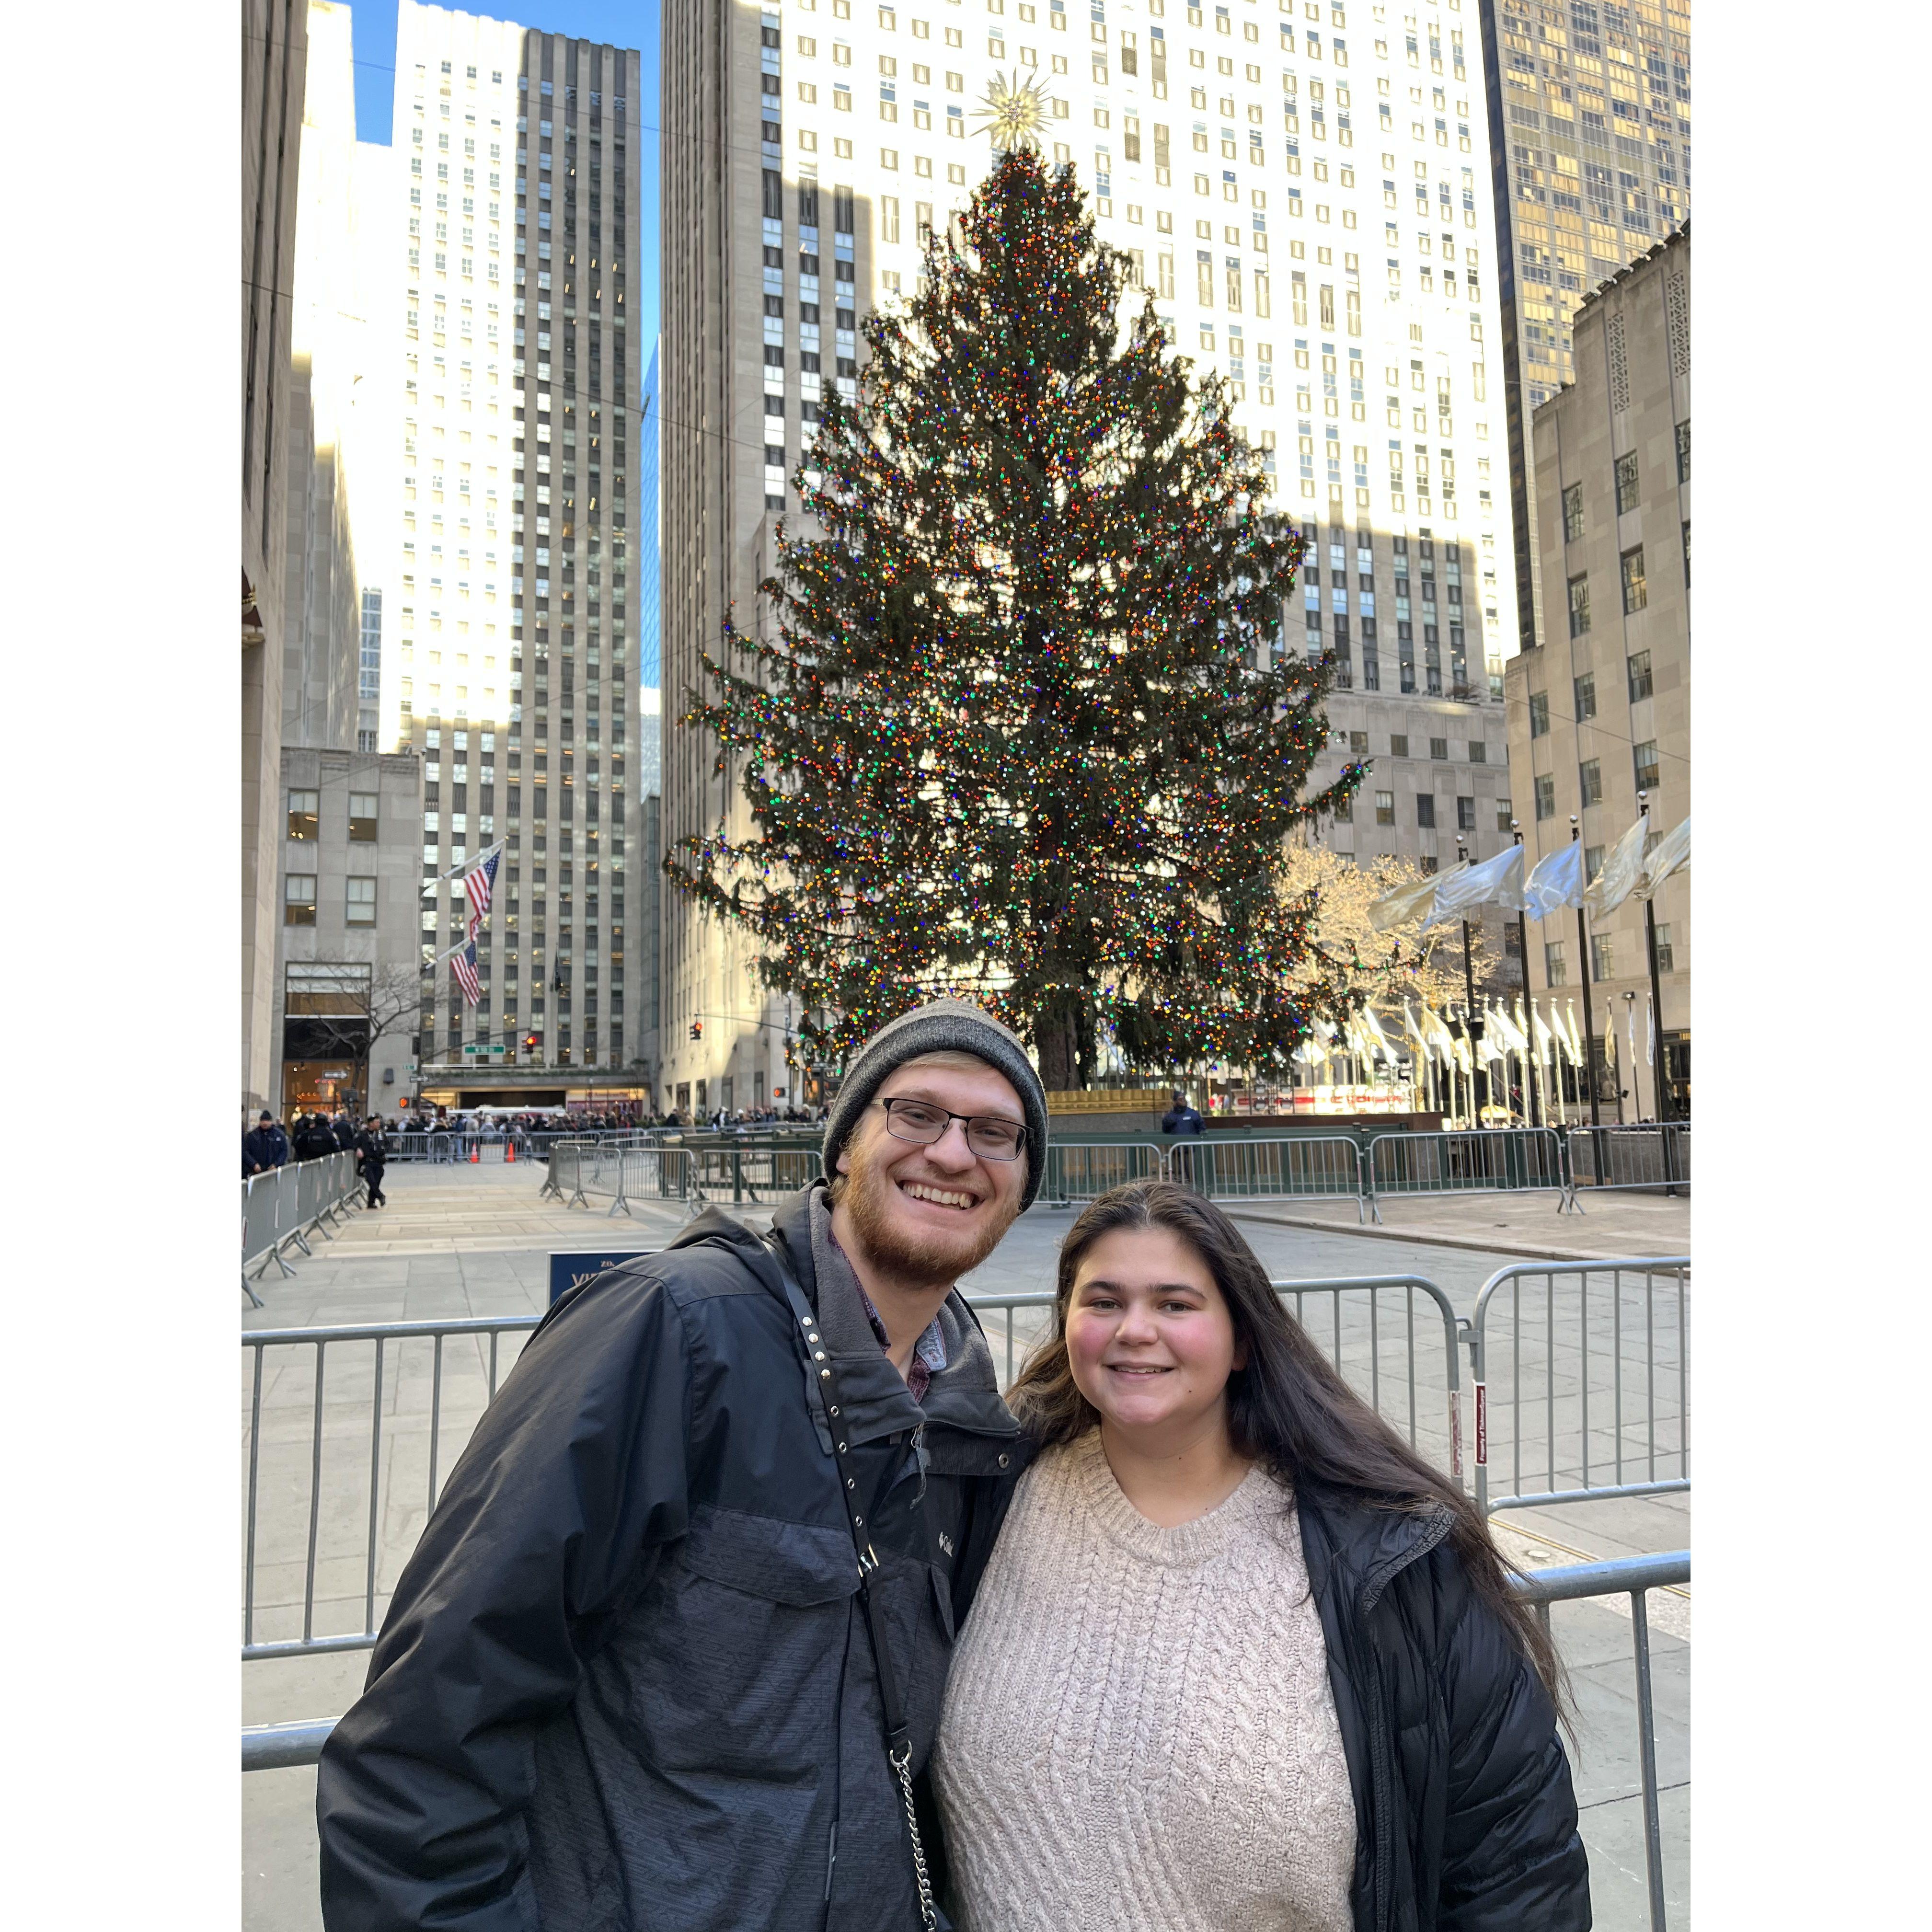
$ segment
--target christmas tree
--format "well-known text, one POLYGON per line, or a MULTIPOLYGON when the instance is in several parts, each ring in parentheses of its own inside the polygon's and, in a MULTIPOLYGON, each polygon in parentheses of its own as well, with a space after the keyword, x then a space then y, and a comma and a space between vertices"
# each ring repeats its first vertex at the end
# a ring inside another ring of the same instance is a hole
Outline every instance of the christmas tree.
POLYGON ((770 634, 750 637, 729 623, 685 721, 712 734, 719 769, 739 771, 752 832, 686 839, 664 862, 677 887, 755 938, 764 981, 830 1015, 823 1047, 834 1058, 896 1012, 944 991, 982 1001, 1031 1044, 1049 1090, 1085 1085, 1110 1038, 1128 1067, 1155 1070, 1213 1061, 1281 1068, 1316 1014, 1334 1018, 1358 1001, 1347 969, 1314 935, 1315 894, 1281 892, 1290 829, 1324 818, 1361 779, 1357 764, 1316 797, 1301 794, 1325 735, 1326 670, 1282 655, 1276 640, 1303 544, 1286 520, 1267 513, 1264 464, 1232 424, 1226 386, 1172 352, 1150 296, 1133 300, 1131 258, 1098 239, 1073 177, 1023 148, 1005 154, 950 234, 931 237, 916 297, 871 316, 856 407, 829 395, 796 484, 815 532, 778 532, 778 574, 760 586, 772 619, 770 634))

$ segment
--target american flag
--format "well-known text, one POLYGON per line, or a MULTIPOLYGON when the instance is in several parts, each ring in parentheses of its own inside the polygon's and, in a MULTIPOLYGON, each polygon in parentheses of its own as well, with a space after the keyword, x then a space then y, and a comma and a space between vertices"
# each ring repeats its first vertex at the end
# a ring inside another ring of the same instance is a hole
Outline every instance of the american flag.
POLYGON ((501 847, 492 849, 474 868, 463 875, 462 884, 472 908, 468 925, 469 934, 472 940, 480 928, 490 904, 494 880, 501 856, 501 847))
POLYGON ((473 938, 450 955, 454 974, 464 994, 467 1004, 473 1008, 481 1002, 482 990, 477 967, 477 950, 473 938))

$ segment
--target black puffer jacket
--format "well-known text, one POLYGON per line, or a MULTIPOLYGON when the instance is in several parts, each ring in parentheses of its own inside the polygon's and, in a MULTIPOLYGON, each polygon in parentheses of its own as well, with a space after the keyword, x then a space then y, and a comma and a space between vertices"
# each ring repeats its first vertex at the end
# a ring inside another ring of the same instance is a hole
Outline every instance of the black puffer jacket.
MULTIPOLYGON (((663 1253, 596 1276, 551 1309, 477 1427, 404 1571, 373 1657, 367 1689, 326 1746, 317 1784, 323 1919, 330 1932, 906 1932, 918 1922, 910 1844, 885 1751, 878 1684, 832 1448, 807 1405, 812 1367, 770 1255, 750 1232, 712 1210, 663 1253)), ((1026 1456, 974 1318, 956 1294, 940 1315, 948 1358, 917 1406, 868 1328, 855 1284, 815 1280, 807 1190, 776 1216, 836 1367, 879 1570, 874 1576, 910 1718, 916 1772, 928 1754, 951 1648, 1026 1456)))
POLYGON ((1450 1518, 1377 1511, 1305 1484, 1297 1489, 1304 1553, 1328 1648, 1329 1670, 1355 1802, 1358 1852, 1351 1897, 1355 1932, 1587 1932, 1592 1923, 1587 1867, 1569 1772, 1551 1703, 1534 1672, 1495 1614, 1476 1597, 1446 1538, 1450 1518))

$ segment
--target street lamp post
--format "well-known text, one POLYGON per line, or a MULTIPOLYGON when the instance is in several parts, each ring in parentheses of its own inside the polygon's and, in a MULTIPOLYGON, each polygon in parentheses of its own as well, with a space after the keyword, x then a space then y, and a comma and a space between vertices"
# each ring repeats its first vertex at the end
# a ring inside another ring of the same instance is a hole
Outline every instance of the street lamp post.
MULTIPOLYGON (((1592 1126, 1600 1125, 1598 1085, 1596 1076, 1592 1005, 1591 994, 1592 970, 1585 908, 1580 903, 1577 910, 1580 972, 1585 1009, 1586 1028, 1585 1079, 1588 1090, 1592 1126)), ((1580 826, 1577 814, 1570 815, 1573 843, 1580 839, 1580 826)))
MULTIPOLYGON (((1535 1063, 1534 1026, 1526 935, 1526 913, 1520 908, 1517 920, 1519 950, 1526 1006, 1525 1020, 1528 1029, 1528 1046, 1525 1057, 1528 1107, 1530 1125, 1541 1126, 1545 1123, 1538 1118, 1539 1109, 1535 1063)), ((1520 847, 1524 843, 1518 821, 1514 818, 1509 822, 1514 842, 1520 847)))

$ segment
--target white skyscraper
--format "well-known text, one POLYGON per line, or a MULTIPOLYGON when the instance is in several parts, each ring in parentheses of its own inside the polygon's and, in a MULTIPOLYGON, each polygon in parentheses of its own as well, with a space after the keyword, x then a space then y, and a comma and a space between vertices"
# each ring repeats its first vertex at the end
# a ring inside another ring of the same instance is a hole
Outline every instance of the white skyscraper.
POLYGON ((464 904, 441 873, 503 840, 495 899, 478 951, 484 1004, 468 1010, 446 967, 424 986, 418 1082, 428 1096, 465 1102, 641 1102, 636 973, 626 978, 626 932, 641 915, 626 863, 638 854, 639 796, 635 788, 636 626, 626 608, 630 442, 644 345, 628 345, 627 299, 638 254, 637 52, 404 1, 399 10, 391 182, 398 214, 388 317, 400 364, 398 535, 382 611, 385 688, 394 682, 401 734, 424 758, 422 949, 431 958, 462 936, 464 904))
MULTIPOLYGON (((688 0, 665 14, 664 681, 671 713, 728 604, 746 617, 825 384, 854 387, 858 315, 913 288, 925 235, 965 200, 995 160, 989 110, 999 93, 1033 97, 1031 139, 1090 190, 1100 233, 1132 255, 1178 349, 1232 382, 1238 425, 1268 455, 1276 503, 1312 540, 1286 646, 1337 658, 1333 749, 1314 783, 1351 755, 1376 761, 1338 848, 1454 862, 1456 836, 1479 858, 1508 842, 1502 665, 1517 640, 1489 140, 1475 0, 1417 1, 1413 16, 1356 1, 1234 0, 1196 8, 1166 0, 688 0), (1447 56, 1424 74, 1405 58, 1418 21, 1447 56)), ((746 1105, 783 1077, 776 1048, 784 1006, 758 995, 736 942, 673 896, 664 904, 664 1081, 689 1103, 746 1105)), ((709 831, 734 804, 692 734, 669 734, 664 756, 665 838, 709 831)))

